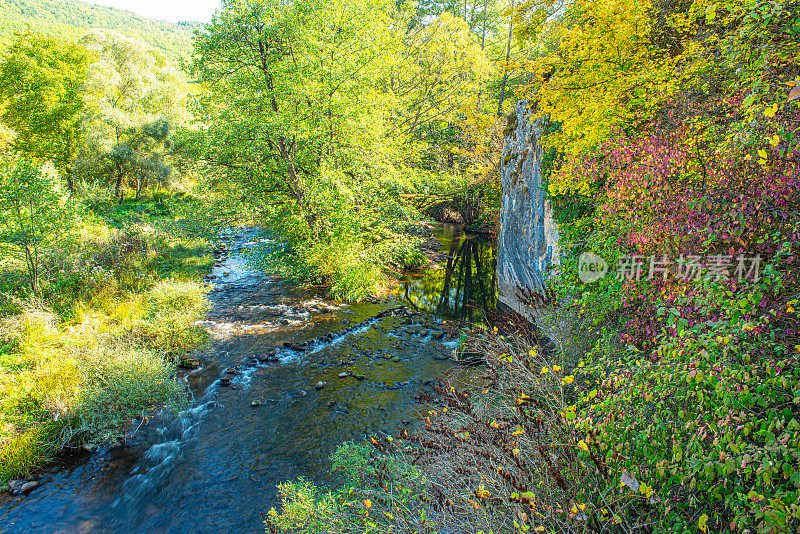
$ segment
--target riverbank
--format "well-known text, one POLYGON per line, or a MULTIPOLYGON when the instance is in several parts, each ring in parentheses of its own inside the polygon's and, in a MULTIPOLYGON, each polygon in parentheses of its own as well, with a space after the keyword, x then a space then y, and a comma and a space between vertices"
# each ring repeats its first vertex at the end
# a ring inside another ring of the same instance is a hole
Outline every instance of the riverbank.
POLYGON ((332 481, 329 458, 340 444, 374 432, 386 433, 419 425, 422 419, 412 398, 416 391, 429 389, 436 378, 454 365, 448 360, 454 341, 448 339, 444 323, 433 315, 407 308, 394 299, 346 304, 330 299, 316 287, 298 286, 255 269, 246 250, 266 244, 254 230, 242 229, 226 237, 227 253, 212 267, 206 319, 201 324, 211 338, 210 349, 187 381, 194 402, 176 417, 155 418, 141 427, 139 437, 127 446, 90 455, 83 453, 43 470, 41 484, 26 497, 0 495, 0 521, 11 532, 48 532, 55 528, 70 530, 81 524, 88 532, 197 531, 236 532, 260 530, 263 519, 260 512, 278 504, 277 484, 303 476, 322 484, 332 481))
POLYGON ((184 387, 175 372, 183 357, 207 343, 207 334, 194 325, 205 313, 205 289, 201 277, 212 261, 206 240, 182 227, 178 211, 191 208, 192 198, 163 197, 137 202, 92 206, 78 231, 69 239, 70 246, 48 252, 45 262, 50 275, 44 279, 40 296, 15 295, 14 281, 21 276, 13 264, 5 263, 2 275, 4 294, 0 334, 3 340, 0 352, 0 488, 24 492, 17 480, 24 480, 64 449, 113 444, 130 437, 139 421, 158 406, 169 406, 174 412, 186 403, 184 387))

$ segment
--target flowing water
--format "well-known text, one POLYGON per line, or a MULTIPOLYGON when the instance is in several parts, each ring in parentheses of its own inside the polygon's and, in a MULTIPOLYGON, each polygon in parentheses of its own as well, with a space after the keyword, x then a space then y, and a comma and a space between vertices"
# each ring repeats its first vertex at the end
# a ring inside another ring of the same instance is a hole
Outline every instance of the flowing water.
POLYGON ((277 483, 303 476, 321 483, 331 482, 329 457, 339 443, 377 431, 393 432, 401 425, 416 425, 417 409, 410 395, 455 365, 444 359, 455 345, 443 338, 441 315, 473 318, 494 301, 492 249, 479 239, 467 237, 455 227, 439 227, 435 233, 443 245, 440 266, 403 280, 398 287, 398 301, 388 299, 377 304, 342 305, 250 269, 246 249, 269 245, 252 229, 229 234, 229 256, 213 268, 213 288, 208 296, 211 308, 204 325, 214 338, 202 368, 189 374, 187 381, 194 400, 188 410, 147 423, 127 447, 65 457, 41 473, 41 485, 27 496, 0 495, 0 533, 263 532, 263 514, 277 503, 277 483), (304 352, 283 348, 285 342, 304 345, 304 352))

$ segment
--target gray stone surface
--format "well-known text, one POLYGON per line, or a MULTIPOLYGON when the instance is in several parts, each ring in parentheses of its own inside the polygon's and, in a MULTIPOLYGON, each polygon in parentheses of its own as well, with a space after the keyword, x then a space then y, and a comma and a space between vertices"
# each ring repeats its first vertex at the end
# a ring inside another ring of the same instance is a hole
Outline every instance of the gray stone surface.
POLYGON ((517 298, 517 288, 521 287, 542 292, 549 268, 561 264, 558 249, 558 229, 553 219, 550 204, 542 185, 541 168, 542 151, 540 142, 541 130, 539 120, 533 118, 527 100, 517 102, 515 114, 510 117, 504 135, 503 157, 501 167, 502 197, 502 207, 497 249, 497 275, 500 300, 525 315, 529 315, 517 298))

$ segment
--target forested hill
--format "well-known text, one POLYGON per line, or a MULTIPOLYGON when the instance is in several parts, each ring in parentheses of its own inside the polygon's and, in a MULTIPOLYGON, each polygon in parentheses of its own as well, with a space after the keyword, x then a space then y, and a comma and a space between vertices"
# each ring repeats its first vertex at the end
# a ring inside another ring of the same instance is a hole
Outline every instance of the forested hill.
POLYGON ((71 0, 0 0, 0 47, 4 48, 12 41, 14 32, 23 31, 27 28, 59 34, 65 37, 79 39, 90 29, 99 28, 113 29, 128 36, 136 36, 153 46, 163 50, 170 59, 174 60, 188 55, 191 49, 191 41, 193 30, 201 24, 193 22, 170 23, 154 21, 140 17, 128 11, 71 0))

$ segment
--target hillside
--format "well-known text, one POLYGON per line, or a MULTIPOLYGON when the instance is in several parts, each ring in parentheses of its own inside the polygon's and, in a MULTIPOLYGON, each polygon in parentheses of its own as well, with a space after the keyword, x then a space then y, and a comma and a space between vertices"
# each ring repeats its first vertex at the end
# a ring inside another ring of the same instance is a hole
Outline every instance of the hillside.
POLYGON ((91 5, 83 2, 70 0, 0 0, 0 46, 6 46, 13 38, 14 32, 23 31, 27 28, 59 34, 69 38, 80 39, 89 29, 100 28, 112 29, 129 36, 138 36, 151 45, 164 51, 170 59, 175 60, 186 57, 190 53, 192 33, 201 24, 193 22, 170 23, 154 21, 137 16, 131 12, 103 6, 91 5))

